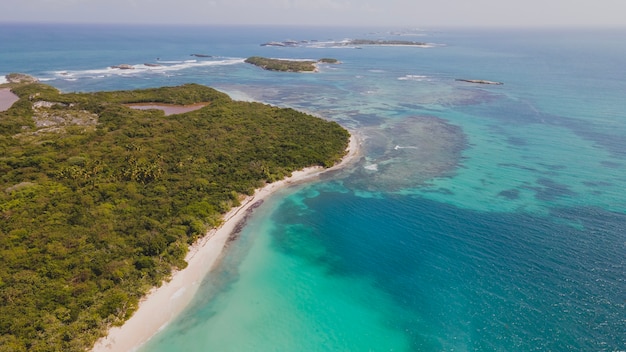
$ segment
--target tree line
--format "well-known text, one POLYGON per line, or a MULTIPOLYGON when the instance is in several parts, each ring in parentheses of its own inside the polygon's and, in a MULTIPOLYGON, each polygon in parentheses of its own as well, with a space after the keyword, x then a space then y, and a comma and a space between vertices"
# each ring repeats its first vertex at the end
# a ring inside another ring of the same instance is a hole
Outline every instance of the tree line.
POLYGON ((285 177, 295 170, 314 165, 329 167, 342 158, 350 134, 337 124, 296 111, 263 104, 233 101, 226 95, 211 88, 195 84, 142 90, 62 94, 52 87, 37 83, 12 85, 12 91, 21 98, 9 110, 0 113, 0 351, 84 351, 111 326, 121 324, 136 310, 139 299, 152 287, 160 285, 174 270, 184 268, 188 246, 210 229, 219 225, 223 214, 258 187, 285 177), (168 116, 159 110, 134 110, 124 103, 155 102, 173 104, 209 103, 199 110, 168 116), (64 121, 53 129, 42 129, 42 116, 53 122, 55 116, 64 116, 64 121), (97 117, 97 123, 91 125, 76 117, 87 113, 97 117), (32 106, 39 101, 54 103, 37 109, 32 106))

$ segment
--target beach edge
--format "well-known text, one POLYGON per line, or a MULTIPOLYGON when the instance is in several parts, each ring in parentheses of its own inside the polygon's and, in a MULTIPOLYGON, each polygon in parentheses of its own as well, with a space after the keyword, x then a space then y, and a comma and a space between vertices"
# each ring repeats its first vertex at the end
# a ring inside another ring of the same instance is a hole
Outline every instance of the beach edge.
POLYGON ((246 197, 238 207, 233 208, 223 216, 224 221, 221 226, 210 230, 201 238, 191 246, 185 260, 189 263, 186 268, 173 273, 170 280, 158 287, 154 287, 141 299, 138 309, 123 325, 109 328, 107 335, 97 340, 91 350, 92 352, 135 351, 161 330, 182 312, 192 300, 205 276, 218 264, 230 236, 235 230, 237 226, 255 207, 254 205, 267 198, 279 190, 293 185, 311 181, 330 171, 342 169, 358 160, 360 153, 361 138, 351 131, 347 152, 340 162, 329 168, 318 167, 309 167, 293 172, 290 177, 268 184, 256 190, 254 195, 246 197))

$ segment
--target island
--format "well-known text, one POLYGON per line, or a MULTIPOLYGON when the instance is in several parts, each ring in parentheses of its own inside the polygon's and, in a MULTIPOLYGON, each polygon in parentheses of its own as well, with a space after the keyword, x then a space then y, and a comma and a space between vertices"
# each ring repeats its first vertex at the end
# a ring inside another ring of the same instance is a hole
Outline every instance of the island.
POLYGON ((332 58, 323 58, 317 61, 307 60, 279 59, 261 57, 257 56, 246 58, 245 62, 259 67, 263 69, 271 71, 292 72, 317 72, 318 70, 317 63, 338 64, 339 60, 332 58))
POLYGON ((263 69, 271 71, 292 72, 315 72, 317 68, 316 65, 316 61, 304 60, 275 59, 256 56, 246 58, 245 62, 259 67, 263 69))
POLYGON ((333 58, 322 58, 318 60, 319 63, 334 64, 338 64, 341 62, 337 59, 333 58))
POLYGON ((260 44, 261 46, 274 47, 290 47, 313 46, 317 47, 321 46, 328 47, 355 47, 359 48, 362 46, 405 46, 428 47, 431 45, 427 43, 422 42, 403 40, 366 39, 348 39, 346 40, 320 42, 322 41, 297 41, 293 40, 281 41, 273 41, 260 44))
POLYGON ((307 167, 324 170, 338 163, 346 153, 350 134, 338 124, 294 110, 257 103, 233 101, 225 94, 208 87, 196 84, 148 89, 86 93, 62 93, 53 87, 29 79, 0 85, 0 89, 8 89, 20 99, 0 114, 0 228, 0 286, 1 346, 8 351, 86 351, 112 327, 122 325, 137 310, 140 300, 154 287, 165 286, 188 266, 190 248, 212 248, 217 259, 222 247, 212 247, 214 238, 230 238, 230 232, 206 236, 209 231, 236 231, 228 212, 260 202, 257 189, 269 187, 307 167), (199 106, 196 110, 167 115, 158 108, 161 104, 199 106), (146 110, 130 108, 125 104, 155 104, 156 108, 146 110))
POLYGON ((127 70, 131 70, 135 68, 131 65, 127 64, 118 64, 120 65, 116 65, 110 66, 110 68, 115 69, 127 70))
POLYGON ((493 81, 478 79, 456 79, 454 80, 464 82, 477 84, 496 85, 502 85, 505 83, 501 82, 493 81))
POLYGON ((363 45, 384 46, 426 46, 429 44, 422 42, 411 41, 403 40, 381 40, 359 39, 355 39, 351 40, 347 40, 345 45, 353 46, 354 45, 363 45))

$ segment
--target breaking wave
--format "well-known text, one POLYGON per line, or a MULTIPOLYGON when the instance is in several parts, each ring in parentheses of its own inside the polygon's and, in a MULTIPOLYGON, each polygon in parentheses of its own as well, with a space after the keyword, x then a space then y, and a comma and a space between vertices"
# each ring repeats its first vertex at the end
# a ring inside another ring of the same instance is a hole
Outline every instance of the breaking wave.
POLYGON ((431 81, 433 80, 431 77, 423 75, 404 75, 406 76, 398 77, 398 80, 411 81, 431 81))
POLYGON ((138 76, 146 74, 159 74, 166 75, 171 72, 200 67, 233 65, 245 62, 243 58, 222 58, 215 60, 173 60, 169 61, 163 60, 158 60, 154 63, 131 64, 115 65, 103 68, 80 70, 71 70, 51 71, 50 76, 38 77, 40 81, 48 81, 60 79, 70 81, 82 78, 103 78, 115 76, 138 76))

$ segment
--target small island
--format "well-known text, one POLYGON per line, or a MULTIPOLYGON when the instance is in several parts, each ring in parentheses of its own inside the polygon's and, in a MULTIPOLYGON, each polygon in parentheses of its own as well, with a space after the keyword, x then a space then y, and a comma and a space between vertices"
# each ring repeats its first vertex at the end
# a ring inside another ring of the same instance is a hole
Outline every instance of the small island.
POLYGON ((493 81, 478 79, 454 79, 457 81, 471 83, 477 84, 496 85, 502 85, 505 83, 501 82, 493 81))
POLYGON ((384 46, 426 46, 429 44, 422 42, 411 41, 401 40, 381 40, 359 39, 355 39, 351 40, 348 40, 345 45, 353 46, 354 45, 363 45, 384 46))
POLYGON ((260 46, 277 47, 290 47, 313 46, 340 47, 355 47, 359 48, 361 46, 407 46, 426 47, 430 46, 428 43, 422 42, 403 40, 386 40, 378 39, 380 40, 370 39, 350 39, 346 40, 324 42, 316 41, 296 41, 292 40, 282 41, 274 41, 263 43, 260 46))
MULTIPOLYGON (((261 187, 265 189, 303 168, 325 169, 335 165, 345 156, 350 133, 336 123, 293 110, 257 103, 233 101, 225 93, 197 84, 149 89, 82 93, 63 93, 28 76, 14 74, 0 88, 20 98, 0 113, 0 216, 2 223, 0 242, 0 290, 1 304, 0 345, 7 351, 86 351, 112 327, 122 325, 137 309, 140 299, 154 287, 165 286, 173 273, 195 263, 187 257, 191 245, 204 237, 208 230, 232 224, 224 215, 235 207, 245 206, 261 187), (198 107, 192 111, 167 115, 160 108, 163 104, 198 107), (131 108, 126 104, 155 104, 147 110, 131 108)), ((207 239, 230 237, 228 233, 207 239)))
POLYGON ((317 61, 307 60, 274 59, 256 56, 246 58, 245 62, 259 67, 263 69, 271 71, 290 72, 317 72, 318 68, 316 64, 321 63, 336 64, 340 62, 337 59, 329 58, 323 58, 317 61))
POLYGON ((116 65, 110 66, 110 68, 115 69, 127 70, 131 70, 135 68, 131 65, 127 64, 118 64, 120 65, 116 65))

